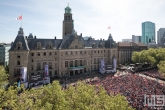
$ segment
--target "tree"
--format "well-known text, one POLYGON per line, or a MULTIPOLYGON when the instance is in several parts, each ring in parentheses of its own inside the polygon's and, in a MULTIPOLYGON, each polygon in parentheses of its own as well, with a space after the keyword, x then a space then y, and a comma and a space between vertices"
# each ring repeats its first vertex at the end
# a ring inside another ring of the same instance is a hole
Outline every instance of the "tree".
POLYGON ((52 110, 74 110, 81 110, 79 109, 88 110, 102 109, 107 110, 111 109, 114 110, 129 110, 133 109, 129 106, 127 101, 125 97, 119 94, 117 95, 112 95, 112 94, 109 96, 106 91, 102 86, 99 86, 89 85, 84 82, 78 82, 75 87, 74 87, 70 85, 67 89, 63 90, 57 81, 54 81, 53 83, 43 87, 35 89, 25 90, 21 84, 21 87, 17 87, 17 84, 10 86, 8 90, 6 91, 0 92, 0 106, 1 108, 14 109, 12 110, 19 109, 25 110, 29 109, 52 110), (21 90, 21 93, 17 92, 21 90))
POLYGON ((159 71, 164 78, 165 76, 165 61, 161 61, 158 65, 159 71))
POLYGON ((0 88, 4 88, 8 83, 8 74, 6 74, 6 72, 3 66, 0 66, 0 88))
POLYGON ((66 90, 65 91, 65 95, 67 103, 68 101, 67 106, 68 110, 80 110, 78 109, 87 110, 101 110, 99 109, 108 110, 118 110, 131 109, 133 108, 129 107, 128 103, 125 97, 120 95, 120 94, 115 96, 111 94, 110 96, 108 95, 106 90, 101 86, 88 85, 84 82, 78 82, 75 87, 71 86, 66 90))

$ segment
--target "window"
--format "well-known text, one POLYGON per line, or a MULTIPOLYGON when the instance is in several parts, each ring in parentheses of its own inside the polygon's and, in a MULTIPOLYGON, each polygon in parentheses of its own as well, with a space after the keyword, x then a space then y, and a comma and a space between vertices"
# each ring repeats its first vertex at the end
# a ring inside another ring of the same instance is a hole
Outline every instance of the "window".
POLYGON ((83 66, 82 61, 81 59, 80 62, 80 66, 83 66))
POLYGON ((84 65, 87 65, 87 61, 85 59, 84 61, 84 65))
POLYGON ((73 54, 71 50, 71 56, 73 54))
POLYGON ((43 62, 43 68, 44 70, 46 63, 47 65, 47 62, 43 62))
POLYGON ((49 75, 51 78, 52 74, 52 71, 49 71, 49 75))
POLYGON ((20 42, 19 41, 16 45, 16 49, 19 50, 23 49, 22 48, 22 43, 20 42))
POLYGON ((76 50, 78 47, 76 44, 75 46, 76 50))
POLYGON ((68 67, 68 61, 65 61, 65 67, 68 67))
POLYGON ((49 56, 50 55, 53 53, 49 52, 49 56))
POLYGON ((41 70, 41 68, 40 65, 41 67, 40 63, 37 63, 37 70, 41 70))
POLYGON ((17 65, 20 65, 20 61, 17 61, 17 65))
POLYGON ((41 43, 39 41, 37 44, 37 49, 41 49, 41 43))
POLYGON ((94 70, 96 70, 96 65, 94 65, 94 70))
POLYGON ((57 55, 57 52, 55 52, 55 55, 57 55))
POLYGON ((66 52, 66 55, 68 55, 68 52, 66 52))
POLYGON ((57 75, 57 70, 55 70, 55 75, 57 75))
POLYGON ((57 61, 57 58, 55 58, 55 61, 57 61))
POLYGON ((46 56, 46 52, 45 51, 43 55, 46 56))
POLYGON ((86 51, 84 51, 84 54, 86 54, 86 51))
POLYGON ((96 64, 96 58, 94 58, 94 64, 96 64))
POLYGON ((109 54, 109 49, 108 52, 109 54))
POLYGON ((76 59, 75 61, 75 65, 77 68, 78 64, 78 61, 76 59))
POLYGON ((31 56, 34 56, 34 53, 31 53, 31 56))
POLYGON ((80 54, 82 54, 82 51, 80 51, 80 54))
POLYGON ((73 61, 70 61, 70 67, 73 67, 73 61))
POLYGON ((99 54, 99 49, 98 52, 99 54))
POLYGON ((104 52, 105 54, 105 49, 104 52))
POLYGON ((57 68, 57 64, 55 62, 55 68, 57 68))
POLYGON ((20 55, 17 55, 17 58, 20 58, 20 55))
POLYGON ((49 69, 52 69, 52 62, 49 62, 49 69))
POLYGON ((31 70, 33 70, 33 64, 31 67, 31 70))
POLYGON ((37 55, 40 56, 40 55, 39 51, 37 55))
POLYGON ((100 63, 100 58, 98 58, 98 63, 100 63))
POLYGON ((74 53, 77 54, 77 51, 74 53))
POLYGON ((33 62, 33 59, 30 61, 33 62))
POLYGON ((31 73, 32 77, 34 74, 35 73, 31 73))

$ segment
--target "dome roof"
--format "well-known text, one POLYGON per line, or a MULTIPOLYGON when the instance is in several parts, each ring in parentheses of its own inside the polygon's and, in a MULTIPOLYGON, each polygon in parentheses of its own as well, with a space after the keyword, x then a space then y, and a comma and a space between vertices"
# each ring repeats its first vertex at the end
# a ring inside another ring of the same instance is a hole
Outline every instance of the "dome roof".
POLYGON ((68 5, 65 9, 65 13, 71 13, 71 9, 68 5))

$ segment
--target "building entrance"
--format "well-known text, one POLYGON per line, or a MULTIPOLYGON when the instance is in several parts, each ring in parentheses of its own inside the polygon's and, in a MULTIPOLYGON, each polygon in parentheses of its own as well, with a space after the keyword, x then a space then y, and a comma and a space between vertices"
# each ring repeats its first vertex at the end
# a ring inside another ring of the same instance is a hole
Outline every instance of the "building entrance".
POLYGON ((75 70, 75 75, 79 74, 78 73, 78 70, 75 70))
POLYGON ((70 76, 74 75, 72 70, 71 72, 70 70, 70 76))

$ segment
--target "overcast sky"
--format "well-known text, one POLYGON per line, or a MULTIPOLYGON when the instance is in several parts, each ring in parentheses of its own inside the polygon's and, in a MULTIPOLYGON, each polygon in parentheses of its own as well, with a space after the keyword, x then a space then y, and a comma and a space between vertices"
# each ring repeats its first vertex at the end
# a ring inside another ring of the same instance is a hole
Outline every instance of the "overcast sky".
POLYGON ((132 38, 132 35, 142 35, 141 28, 141 23, 146 21, 150 21, 155 23, 156 27, 156 33, 159 28, 165 28, 165 0, 1 0, 0 3, 0 42, 5 42, 9 43, 14 40, 17 35, 20 25, 21 27, 21 22, 14 19, 22 14, 23 18, 22 22, 22 26, 24 30, 25 36, 28 36, 30 32, 38 38, 54 38, 55 35, 58 39, 62 39, 62 24, 64 13, 64 9, 68 4, 72 10, 73 17, 74 21, 74 27, 78 34, 82 33, 82 36, 91 36, 96 39, 101 39, 99 38, 107 39, 110 31, 115 41, 120 41, 123 39, 132 38), (107 28, 110 26, 110 29, 107 28))

